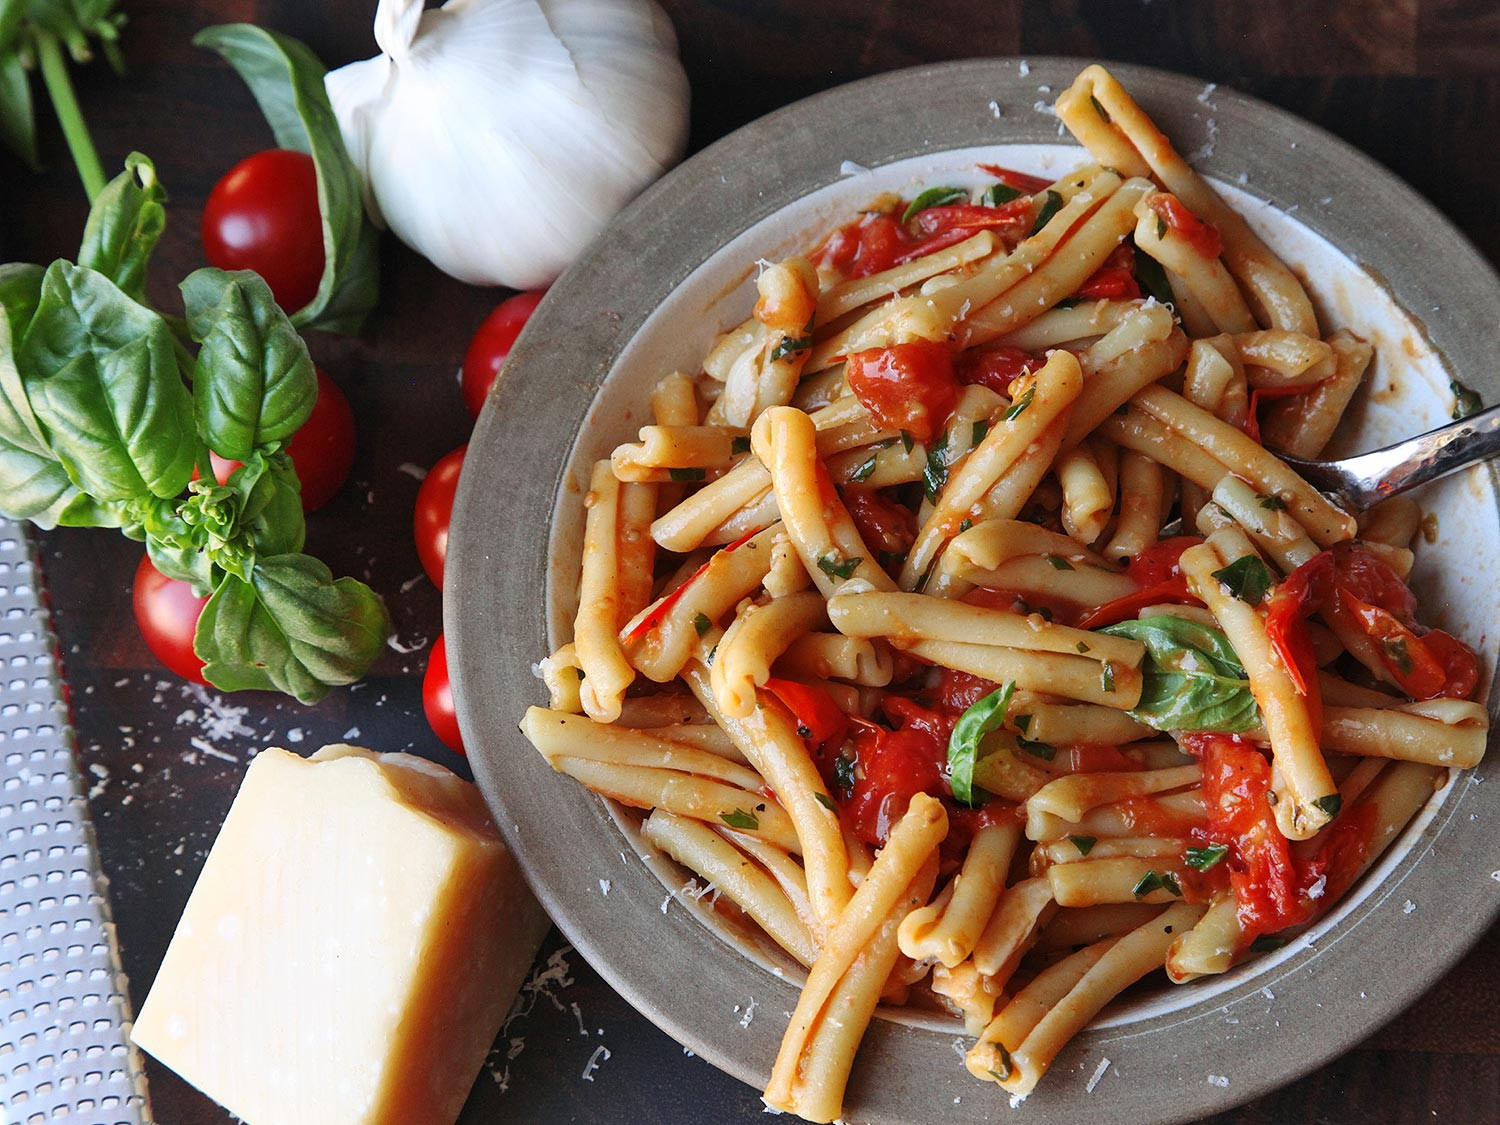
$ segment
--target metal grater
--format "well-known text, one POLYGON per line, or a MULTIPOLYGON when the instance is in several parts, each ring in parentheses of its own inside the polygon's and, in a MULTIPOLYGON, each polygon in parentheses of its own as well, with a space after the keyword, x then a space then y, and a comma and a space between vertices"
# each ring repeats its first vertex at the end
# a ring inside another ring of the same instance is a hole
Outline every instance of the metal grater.
POLYGON ((7 1125, 47 1125, 61 1121, 83 1125, 143 1125, 150 1117, 142 1059, 128 1039, 132 1014, 79 766, 48 610, 44 607, 32 542, 19 524, 0 518, 0 1119, 7 1125))

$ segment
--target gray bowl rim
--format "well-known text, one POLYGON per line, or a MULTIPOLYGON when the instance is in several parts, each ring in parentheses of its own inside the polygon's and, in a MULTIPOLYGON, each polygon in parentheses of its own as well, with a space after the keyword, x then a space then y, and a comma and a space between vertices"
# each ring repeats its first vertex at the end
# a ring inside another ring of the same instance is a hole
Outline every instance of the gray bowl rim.
MULTIPOLYGON (((525 706, 546 701, 532 666, 547 650, 548 527, 570 452, 596 390, 648 312, 719 246, 799 197, 838 179, 840 159, 874 167, 922 154, 989 143, 1058 143, 1056 119, 1028 108, 1065 87, 1089 59, 1030 57, 937 63, 875 76, 814 95, 748 124, 684 162, 628 206, 550 291, 519 340, 473 434, 455 508, 445 594, 445 628, 459 719, 476 779, 539 899, 576 948, 632 1005, 686 1047, 753 1087, 763 1087, 797 988, 731 948, 661 883, 603 802, 549 768, 515 729, 525 706), (743 1019, 752 998, 761 1018, 743 1019)), ((1098 1125, 1191 1120, 1241 1104, 1315 1069, 1368 1036, 1414 1001, 1484 934, 1500 907, 1500 836, 1487 827, 1500 812, 1500 786, 1476 784, 1496 773, 1487 760, 1472 779, 1456 784, 1392 872, 1319 941, 1212 999, 1158 1017, 1077 1036, 1021 1111, 1027 1120, 1098 1125)), ((1249 169, 1248 191, 1286 209, 1380 279, 1415 316, 1451 370, 1482 373, 1466 380, 1488 402, 1500 393, 1500 284, 1491 266, 1442 214, 1389 171, 1326 131, 1257 99, 1164 70, 1110 62, 1108 66, 1184 152, 1215 142, 1195 166, 1228 182, 1249 169), (1442 269, 1423 270, 1408 250, 1418 243, 1442 269)), ((848 1088, 846 1121, 1010 1120, 1004 1094, 974 1082, 954 1054, 954 1036, 877 1018, 865 1038, 848 1088)))

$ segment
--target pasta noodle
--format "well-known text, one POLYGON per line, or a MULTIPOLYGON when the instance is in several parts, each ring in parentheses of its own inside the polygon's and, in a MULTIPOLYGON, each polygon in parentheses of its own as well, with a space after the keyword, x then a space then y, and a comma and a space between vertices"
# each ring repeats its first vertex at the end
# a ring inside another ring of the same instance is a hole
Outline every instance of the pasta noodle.
POLYGON ((1479 763, 1489 736, 1477 657, 1460 640, 1426 626, 1406 581, 1423 512, 1413 500, 1386 501, 1355 521, 1282 459, 1319 455, 1366 379, 1374 349, 1345 328, 1323 333, 1301 283, 1170 143, 1105 69, 1091 65, 1058 100, 1057 112, 1094 161, 1049 182, 980 165, 1000 182, 883 198, 807 253, 762 265, 753 315, 721 334, 697 369, 667 372, 652 394, 652 422, 591 467, 574 629, 539 665, 549 707, 528 710, 521 729, 551 766, 634 811, 646 839, 725 900, 719 908, 765 932, 764 950, 809 968, 764 1095, 768 1107, 822 1122, 839 1119, 856 1047, 879 1003, 940 1007, 964 1021, 971 1074, 1025 1097, 1094 1014, 1155 969, 1175 983, 1225 971, 1312 924, 1350 889, 1453 770, 1479 763))

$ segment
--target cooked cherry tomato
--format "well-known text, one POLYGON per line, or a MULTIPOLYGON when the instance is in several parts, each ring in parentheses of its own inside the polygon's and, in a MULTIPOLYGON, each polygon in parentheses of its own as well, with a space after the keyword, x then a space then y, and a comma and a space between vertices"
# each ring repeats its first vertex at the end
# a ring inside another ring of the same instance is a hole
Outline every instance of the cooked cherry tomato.
POLYGON ((1136 300, 1140 298, 1142 294, 1134 273, 1135 267, 1135 254, 1132 246, 1123 242, 1109 255, 1099 269, 1079 287, 1074 296, 1086 299, 1136 300))
POLYGON ((425 570, 436 586, 442 588, 452 510, 457 487, 467 449, 466 445, 453 450, 438 461, 427 474, 417 494, 414 513, 414 533, 417 552, 425 570))
POLYGON ((847 381, 856 398, 868 409, 881 427, 906 431, 918 441, 926 443, 942 430, 957 403, 958 391, 951 349, 943 342, 915 341, 855 353, 847 357, 847 381))
MULTIPOLYGON (((673 591, 663 596, 622 638, 623 643, 632 644, 641 640, 652 630, 656 628, 693 583, 708 571, 712 558, 707 560, 673 591)), ((734 551, 758 533, 759 529, 752 528, 737 540, 723 548, 721 554, 734 551)))
POLYGON ((439 634, 430 653, 422 687, 424 712, 431 728, 441 741, 451 749, 461 754, 465 753, 449 675, 444 635, 439 634))
POLYGON ((465 354, 461 378, 462 393, 470 414, 477 419, 491 388, 507 359, 520 332, 545 295, 545 291, 530 291, 517 294, 500 303, 486 318, 475 333, 465 354))
POLYGON ((196 626, 209 597, 198 597, 188 582, 169 578, 156 569, 148 555, 144 555, 136 571, 133 588, 132 601, 135 618, 146 644, 161 663, 181 677, 194 683, 205 684, 202 673, 205 662, 194 653, 193 642, 196 626))
POLYGON ((960 385, 980 385, 1008 397, 1010 384, 1017 378, 1035 371, 1045 362, 1027 351, 1007 345, 1000 345, 987 348, 971 348, 959 353, 955 361, 955 373, 960 385))
POLYGON ((1273 387, 1254 388, 1250 393, 1247 411, 1243 426, 1244 432, 1258 443, 1262 443, 1259 418, 1259 411, 1262 403, 1269 399, 1277 399, 1307 394, 1320 385, 1321 381, 1305 386, 1273 387))
POLYGON ((1307 696, 1316 688, 1316 662, 1305 619, 1318 609, 1328 594, 1334 575, 1334 561, 1332 553, 1325 550, 1295 569, 1272 592, 1267 602, 1265 621, 1268 639, 1300 695, 1307 696))
MULTIPOLYGON (((355 456, 355 428, 353 411, 346 397, 333 380, 320 367, 317 371, 318 396, 309 418, 293 437, 286 450, 294 465, 301 485, 302 510, 309 513, 322 506, 337 493, 349 476, 355 456)), ((241 462, 210 453, 216 481, 222 485, 241 462)), ((199 478, 195 467, 192 479, 199 478)))
POLYGON ((860 838, 873 845, 884 845, 894 825, 907 810, 912 797, 921 791, 937 797, 950 794, 942 773, 946 758, 946 742, 940 744, 929 731, 910 726, 895 732, 861 720, 853 742, 859 772, 851 795, 845 806, 846 820, 860 838))
POLYGON ((1180 556, 1187 548, 1203 542, 1198 536, 1179 536, 1160 541, 1130 561, 1125 574, 1141 586, 1140 591, 1103 604, 1084 616, 1078 623, 1078 628, 1097 629, 1134 617, 1140 609, 1159 603, 1202 604, 1188 590, 1186 580, 1180 569, 1180 556))
POLYGON ((1152 197, 1148 205, 1167 225, 1181 235, 1191 248, 1202 257, 1210 259, 1218 258, 1222 253, 1222 238, 1216 227, 1200 218, 1185 206, 1177 196, 1169 193, 1158 193, 1152 197))
POLYGON ((792 714, 797 724, 798 733, 812 749, 842 742, 846 735, 849 723, 848 718, 824 687, 771 677, 764 685, 792 714))
POLYGON ((927 253, 941 247, 929 244, 937 237, 959 232, 965 239, 984 229, 998 230, 1016 240, 1025 235, 1032 224, 1032 200, 1023 196, 998 206, 959 204, 930 207, 918 212, 913 221, 923 237, 922 241, 927 253))
POLYGON ((1052 181, 1044 178, 1020 172, 992 164, 981 163, 976 166, 995 178, 1001 183, 1026 195, 1034 195, 1050 187, 1052 181))
POLYGON ((308 154, 285 150, 271 150, 252 155, 235 166, 212 188, 202 216, 201 235, 205 256, 211 265, 225 270, 248 269, 257 272, 267 283, 280 307, 292 313, 309 304, 317 292, 325 266, 322 229, 314 162, 308 154))
POLYGON ((1276 823, 1268 797, 1271 789, 1271 767, 1265 756, 1237 736, 1196 732, 1178 735, 1183 748, 1203 761, 1203 795, 1208 818, 1208 837, 1215 842, 1231 848, 1226 860, 1238 905, 1237 914, 1241 929, 1250 937, 1276 932, 1303 919, 1308 911, 1299 894, 1299 883, 1286 840, 1276 823))
POLYGON ((917 532, 916 517, 910 510, 887 498, 878 490, 851 486, 844 490, 843 500, 864 543, 877 552, 882 564, 905 556, 915 542, 917 532))
POLYGON ((896 218, 886 213, 865 214, 858 220, 835 230, 811 255, 812 263, 833 268, 847 278, 857 278, 880 272, 900 263, 913 245, 913 240, 896 218))

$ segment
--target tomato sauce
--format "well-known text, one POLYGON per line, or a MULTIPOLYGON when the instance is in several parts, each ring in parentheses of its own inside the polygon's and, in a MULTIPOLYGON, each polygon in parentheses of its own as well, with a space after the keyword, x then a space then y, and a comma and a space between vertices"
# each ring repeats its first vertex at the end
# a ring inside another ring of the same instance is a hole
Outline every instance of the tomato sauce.
POLYGON ((1087 279, 1075 293, 1076 297, 1091 300, 1105 299, 1116 300, 1135 300, 1143 296, 1135 275, 1135 249, 1128 243, 1123 243, 1115 248, 1096 272, 1087 279))
POLYGON ((915 341, 855 353, 847 357, 847 380, 852 391, 882 428, 905 431, 924 444, 930 442, 945 426, 957 403, 959 393, 952 353, 947 344, 927 341, 915 341))
POLYGON ((864 543, 882 556, 904 556, 914 544, 917 533, 916 517, 910 510, 887 498, 876 489, 849 487, 844 490, 843 500, 864 543))

